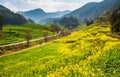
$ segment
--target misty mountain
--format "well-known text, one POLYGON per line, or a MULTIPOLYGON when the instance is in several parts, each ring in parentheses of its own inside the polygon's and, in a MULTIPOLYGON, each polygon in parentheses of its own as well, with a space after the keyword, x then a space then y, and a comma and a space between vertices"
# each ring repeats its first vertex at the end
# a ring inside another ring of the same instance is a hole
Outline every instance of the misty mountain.
POLYGON ((32 10, 23 12, 17 12, 20 14, 24 16, 25 18, 33 20, 35 23, 43 23, 41 24, 48 22, 49 19, 51 22, 51 19, 58 18, 59 18, 65 15, 66 14, 70 13, 70 11, 69 10, 65 11, 61 11, 55 12, 47 13, 41 9, 34 9, 36 10, 32 10))
POLYGON ((119 1, 120 1, 120 0, 105 0, 101 2, 93 2, 89 3, 78 9, 64 16, 73 16, 81 20, 88 19, 95 19, 100 15, 111 8, 112 7, 119 1))
POLYGON ((41 20, 45 18, 43 17, 46 17, 46 13, 41 9, 34 9, 36 10, 32 10, 23 12, 17 12, 22 15, 27 19, 30 19, 37 23, 41 20))
POLYGON ((0 6, 0 17, 1 15, 4 19, 4 24, 9 24, 16 25, 20 25, 26 23, 27 23, 27 21, 22 15, 18 14, 15 13, 11 11, 5 7, 1 5, 0 6))

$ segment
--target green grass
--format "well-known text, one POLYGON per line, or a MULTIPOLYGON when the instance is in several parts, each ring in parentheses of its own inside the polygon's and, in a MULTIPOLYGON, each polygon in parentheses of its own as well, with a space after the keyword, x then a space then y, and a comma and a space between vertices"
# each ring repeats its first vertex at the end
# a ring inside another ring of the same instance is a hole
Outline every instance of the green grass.
POLYGON ((81 23, 79 26, 78 25, 76 29, 78 30, 87 26, 86 25, 85 23, 81 23))
POLYGON ((69 36, 54 41, 45 45, 28 50, 25 50, 20 53, 11 55, 10 56, 2 57, 0 59, 0 76, 3 77, 48 77, 119 77, 120 75, 120 40, 106 36, 106 33, 110 32, 110 30, 109 25, 94 25, 96 24, 93 25, 82 29, 82 30, 74 32, 74 33, 69 36))
POLYGON ((12 26, 14 25, 7 25, 3 27, 3 33, 1 38, 0 39, 0 44, 8 44, 18 42, 25 41, 26 40, 25 37, 26 33, 25 30, 30 30, 33 37, 33 39, 43 37, 43 33, 44 31, 48 31, 49 35, 50 35, 53 33, 46 29, 50 29, 49 28, 50 25, 44 25, 30 24, 25 24, 23 25, 18 25, 20 26, 16 25, 12 26), (10 33, 10 28, 11 30, 12 33, 10 33))

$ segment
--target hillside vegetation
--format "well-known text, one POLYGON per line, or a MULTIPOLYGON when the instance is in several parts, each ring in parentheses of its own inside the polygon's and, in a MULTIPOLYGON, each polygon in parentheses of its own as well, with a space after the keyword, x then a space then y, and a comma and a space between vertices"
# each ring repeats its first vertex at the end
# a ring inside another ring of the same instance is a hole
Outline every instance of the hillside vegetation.
MULTIPOLYGON (((15 13, 11 11, 7 8, 1 5, 0 6, 0 17, 1 15, 4 19, 4 24, 6 24, 19 25, 24 24, 28 22, 22 15, 15 13)), ((1 20, 1 16, 0 18, 1 20)), ((0 20, 0 22, 1 22, 1 21, 0 20)))
POLYGON ((28 50, 24 50, 20 53, 11 55, 9 56, 1 57, 0 60, 0 76, 2 77, 6 77, 8 76, 13 77, 11 76, 20 77, 65 77, 110 77, 119 77, 120 75, 120 40, 110 37, 105 34, 110 33, 110 26, 107 24, 101 24, 103 25, 97 24, 93 24, 93 25, 86 27, 81 30, 77 31, 73 33, 69 36, 56 40, 43 46, 38 47, 28 50))

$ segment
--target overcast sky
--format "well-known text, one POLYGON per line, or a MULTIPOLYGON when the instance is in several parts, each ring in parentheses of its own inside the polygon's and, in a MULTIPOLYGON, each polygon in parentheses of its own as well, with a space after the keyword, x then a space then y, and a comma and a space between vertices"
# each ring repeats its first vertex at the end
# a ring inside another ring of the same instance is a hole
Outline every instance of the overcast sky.
POLYGON ((40 8, 47 12, 63 11, 66 10, 74 10, 81 7, 82 6, 89 2, 99 2, 104 0, 0 0, 0 4, 3 5, 8 8, 12 11, 16 12, 19 11, 25 11, 34 9, 39 8, 40 8))

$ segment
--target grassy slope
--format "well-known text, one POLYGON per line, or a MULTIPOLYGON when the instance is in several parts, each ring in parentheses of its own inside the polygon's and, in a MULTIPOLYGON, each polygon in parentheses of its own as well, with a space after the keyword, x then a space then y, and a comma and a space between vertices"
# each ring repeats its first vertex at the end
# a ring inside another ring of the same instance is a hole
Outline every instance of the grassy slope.
POLYGON ((98 26, 93 25, 85 28, 79 31, 75 32, 71 35, 60 39, 61 40, 56 40, 51 43, 47 44, 43 46, 24 51, 20 53, 4 57, 0 58, 0 76, 2 77, 7 76, 26 77, 42 77, 46 76, 51 77, 89 77, 89 76, 96 77, 105 77, 103 76, 112 77, 119 77, 120 75, 120 41, 116 39, 105 35, 106 33, 110 32, 109 26, 106 27, 106 25, 100 26, 102 25, 96 25, 98 26), (75 43, 70 43, 73 42, 75 43))
MULTIPOLYGON (((3 34, 1 35, 3 35, 1 39, 0 40, 0 44, 6 44, 18 42, 23 41, 25 41, 25 34, 26 36, 25 30, 30 30, 34 40, 34 38, 39 38, 43 36, 43 31, 47 29, 45 28, 49 28, 49 26, 38 25, 32 24, 25 24, 20 26, 15 25, 17 26, 13 25, 15 26, 11 25, 8 25, 3 27, 3 34), (12 34, 8 33, 10 32, 10 28, 12 33, 13 32, 12 34)), ((49 34, 52 34, 50 31, 49 34)))

